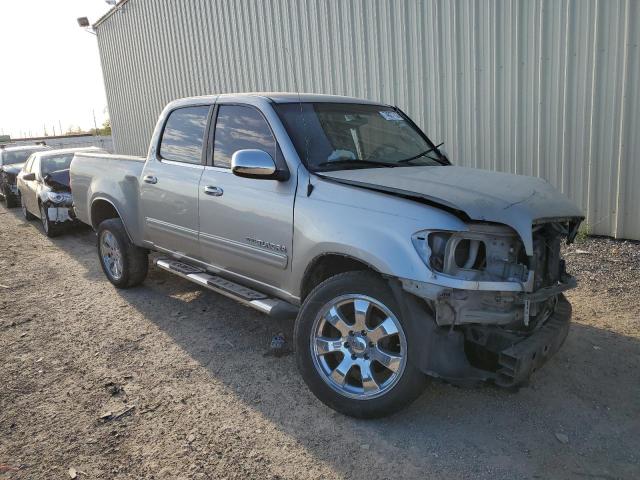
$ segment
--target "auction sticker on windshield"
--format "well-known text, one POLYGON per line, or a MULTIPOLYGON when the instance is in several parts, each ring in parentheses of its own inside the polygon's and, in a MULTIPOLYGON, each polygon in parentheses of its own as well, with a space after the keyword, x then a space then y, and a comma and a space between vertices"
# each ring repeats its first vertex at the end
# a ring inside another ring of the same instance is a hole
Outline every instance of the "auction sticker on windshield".
POLYGON ((391 121, 402 121, 403 119, 397 112, 393 111, 379 111, 380 115, 385 119, 391 121))

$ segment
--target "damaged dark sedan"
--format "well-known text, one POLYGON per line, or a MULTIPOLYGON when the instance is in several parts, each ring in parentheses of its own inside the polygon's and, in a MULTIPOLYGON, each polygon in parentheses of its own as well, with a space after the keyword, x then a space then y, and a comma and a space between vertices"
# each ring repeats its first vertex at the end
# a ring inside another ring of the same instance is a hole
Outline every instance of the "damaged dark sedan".
POLYGON ((28 220, 40 219, 42 224, 44 233, 49 237, 57 236, 64 228, 72 225, 77 222, 74 211, 69 178, 69 169, 75 153, 99 153, 104 151, 94 147, 43 151, 31 155, 17 176, 17 186, 24 216, 28 220))
POLYGON ((13 208, 19 206, 19 195, 16 183, 16 178, 27 160, 33 153, 49 149, 46 145, 40 144, 38 145, 0 145, 0 198, 5 200, 7 208, 13 208))

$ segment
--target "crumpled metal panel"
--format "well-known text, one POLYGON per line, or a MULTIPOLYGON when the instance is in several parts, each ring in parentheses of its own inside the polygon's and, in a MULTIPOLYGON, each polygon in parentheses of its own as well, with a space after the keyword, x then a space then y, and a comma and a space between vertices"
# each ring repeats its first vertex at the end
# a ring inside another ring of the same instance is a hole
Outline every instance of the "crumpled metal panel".
POLYGON ((544 177, 581 206, 593 233, 640 239, 640 39, 640 2, 633 0, 557 0, 480 2, 425 0, 274 0, 250 1, 220 0, 130 0, 96 26, 117 153, 144 155, 158 114, 167 102, 182 96, 239 91, 298 91, 350 95, 396 104, 415 119, 437 143, 443 141, 454 164, 544 177))
POLYGON ((574 204, 549 184, 541 179, 457 166, 424 166, 424 167, 384 169, 358 169, 347 171, 323 172, 320 176, 345 183, 403 195, 420 197, 432 202, 464 213, 474 220, 498 223, 510 226, 518 233, 523 242, 528 255, 533 255, 533 241, 531 227, 535 222, 555 218, 570 218, 577 220, 582 217, 582 213, 574 204))

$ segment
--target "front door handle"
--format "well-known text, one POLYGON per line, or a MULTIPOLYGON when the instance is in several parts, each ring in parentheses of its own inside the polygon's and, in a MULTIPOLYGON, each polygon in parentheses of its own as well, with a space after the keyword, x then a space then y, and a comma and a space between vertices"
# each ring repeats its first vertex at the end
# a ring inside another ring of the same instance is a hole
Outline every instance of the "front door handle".
POLYGON ((150 175, 148 175, 143 178, 143 181, 146 183, 152 184, 156 184, 158 181, 157 177, 150 175))
POLYGON ((211 196, 222 196, 223 194, 223 189, 219 187, 213 186, 205 186, 204 189, 204 193, 211 196))

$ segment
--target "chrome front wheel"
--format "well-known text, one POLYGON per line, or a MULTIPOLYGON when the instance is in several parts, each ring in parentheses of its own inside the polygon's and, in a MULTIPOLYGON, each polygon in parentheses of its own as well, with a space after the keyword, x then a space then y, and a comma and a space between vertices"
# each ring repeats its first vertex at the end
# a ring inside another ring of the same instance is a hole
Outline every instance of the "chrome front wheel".
POLYGON ((406 364, 407 341, 402 326, 391 310, 381 302, 371 297, 362 295, 350 294, 333 299, 322 308, 315 320, 310 345, 315 367, 325 382, 333 389, 345 397, 356 399, 370 399, 382 395, 393 387, 402 375, 406 364))
POLYGON ((402 319, 398 300, 405 298, 394 295, 387 281, 373 272, 355 271, 335 275, 314 288, 304 301, 297 318, 294 332, 298 367, 305 381, 316 397, 330 407, 347 415, 362 418, 372 418, 391 414, 412 402, 424 389, 426 379, 418 367, 418 348, 409 337, 413 320, 402 319))

